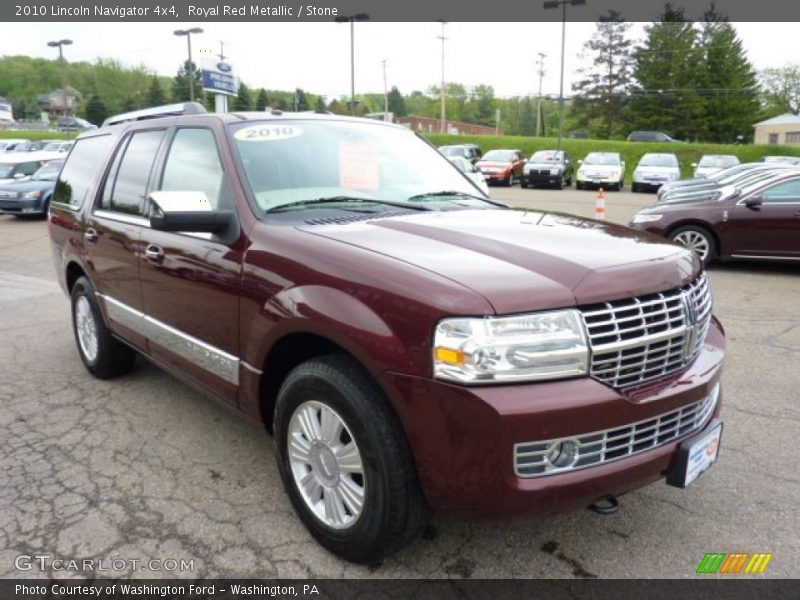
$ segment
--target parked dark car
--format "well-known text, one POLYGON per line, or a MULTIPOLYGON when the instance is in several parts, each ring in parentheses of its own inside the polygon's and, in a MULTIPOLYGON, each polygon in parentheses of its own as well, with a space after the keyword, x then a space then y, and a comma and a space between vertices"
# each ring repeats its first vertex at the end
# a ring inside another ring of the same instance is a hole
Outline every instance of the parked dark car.
POLYGON ((73 117, 64 117, 59 120, 56 126, 57 131, 75 131, 79 132, 92 130, 97 128, 97 126, 81 118, 73 117))
POLYGON ((44 163, 28 180, 0 185, 0 214, 11 214, 17 216, 26 216, 33 215, 46 216, 59 172, 63 164, 64 160, 54 160, 44 163))
POLYGON ((712 196, 660 203, 639 211, 630 223, 631 227, 666 237, 691 249, 707 264, 718 258, 741 258, 787 260, 800 260, 800 169, 784 169, 771 172, 762 172, 758 178, 738 185, 725 186, 712 196))
MULTIPOLYGON (((60 174, 50 212, 52 254, 60 283, 69 296, 78 355, 91 374, 108 380, 132 369, 138 353, 274 433, 279 472, 292 503, 312 535, 328 549, 352 561, 373 563, 418 536, 430 511, 485 518, 541 515, 583 508, 662 479, 683 488, 714 462, 720 436, 721 370, 725 347, 724 331, 712 314, 712 293, 700 261, 687 249, 623 227, 561 214, 519 212, 477 195, 474 187, 447 159, 408 129, 382 122, 320 114, 256 113, 159 117, 150 109, 79 137, 60 174), (682 460, 691 452, 700 462, 682 460)), ((253 457, 252 472, 258 477, 262 457, 253 457)))
POLYGON ((665 133, 657 131, 634 131, 627 136, 627 141, 632 142, 678 142, 678 141, 665 133))
POLYGON ((516 181, 522 178, 525 161, 525 156, 520 150, 512 149, 495 149, 488 152, 475 164, 483 174, 488 184, 501 183, 508 186, 513 186, 516 181))
POLYGON ((480 160, 482 153, 479 147, 474 144, 460 144, 458 145, 448 145, 439 147, 440 152, 449 158, 452 157, 461 157, 467 159, 473 164, 480 160))
POLYGON ((556 150, 536 151, 528 160, 524 166, 521 180, 521 187, 525 188, 529 186, 535 187, 542 185, 554 186, 561 189, 572 184, 574 173, 574 162, 569 152, 556 150))

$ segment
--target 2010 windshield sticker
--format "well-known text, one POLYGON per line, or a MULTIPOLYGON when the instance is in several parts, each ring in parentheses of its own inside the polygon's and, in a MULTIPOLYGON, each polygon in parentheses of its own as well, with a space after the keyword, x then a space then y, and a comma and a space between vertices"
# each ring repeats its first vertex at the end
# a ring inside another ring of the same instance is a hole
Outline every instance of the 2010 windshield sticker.
POLYGON ((276 141, 280 141, 300 136, 304 133, 301 128, 291 125, 281 124, 279 125, 259 125, 240 129, 234 133, 235 139, 242 141, 255 142, 276 141))

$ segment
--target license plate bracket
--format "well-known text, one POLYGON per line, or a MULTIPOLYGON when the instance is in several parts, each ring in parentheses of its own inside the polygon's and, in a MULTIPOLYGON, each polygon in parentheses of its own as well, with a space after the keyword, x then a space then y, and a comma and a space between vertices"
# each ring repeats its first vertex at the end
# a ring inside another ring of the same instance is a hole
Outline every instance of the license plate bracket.
POLYGON ((685 488, 697 479, 700 475, 706 471, 717 461, 723 430, 723 422, 715 418, 708 427, 702 432, 683 441, 678 448, 678 453, 672 465, 668 471, 666 480, 669 485, 681 488, 685 488))

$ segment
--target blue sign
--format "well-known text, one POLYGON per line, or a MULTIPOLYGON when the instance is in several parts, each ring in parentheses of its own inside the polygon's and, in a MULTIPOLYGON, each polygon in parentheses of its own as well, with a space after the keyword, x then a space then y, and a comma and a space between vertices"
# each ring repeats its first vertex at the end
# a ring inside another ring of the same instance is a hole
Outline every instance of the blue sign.
POLYGON ((238 89, 238 84, 237 79, 234 74, 232 65, 228 62, 220 61, 214 62, 210 61, 201 68, 203 89, 211 93, 236 96, 238 89))

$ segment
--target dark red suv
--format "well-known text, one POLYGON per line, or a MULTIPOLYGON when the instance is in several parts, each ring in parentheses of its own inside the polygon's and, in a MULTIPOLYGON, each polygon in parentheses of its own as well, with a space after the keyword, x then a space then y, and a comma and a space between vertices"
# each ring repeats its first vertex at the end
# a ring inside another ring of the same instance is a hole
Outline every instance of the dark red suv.
MULTIPOLYGON (((87 369, 100 379, 125 374, 140 354, 274 432, 278 465, 289 497, 308 529, 326 547, 351 561, 374 561, 416 537, 431 510, 486 518, 549 514, 586 507, 663 478, 683 488, 715 461, 720 435, 720 375, 725 346, 723 330, 712 314, 711 289, 699 261, 687 249, 621 227, 560 214, 513 210, 489 200, 434 148, 407 129, 374 121, 317 114, 183 114, 161 117, 157 109, 122 116, 79 138, 61 173, 49 214, 53 255, 60 282, 70 296, 77 348, 87 369)), ((161 112, 201 113, 189 106, 161 112)))

